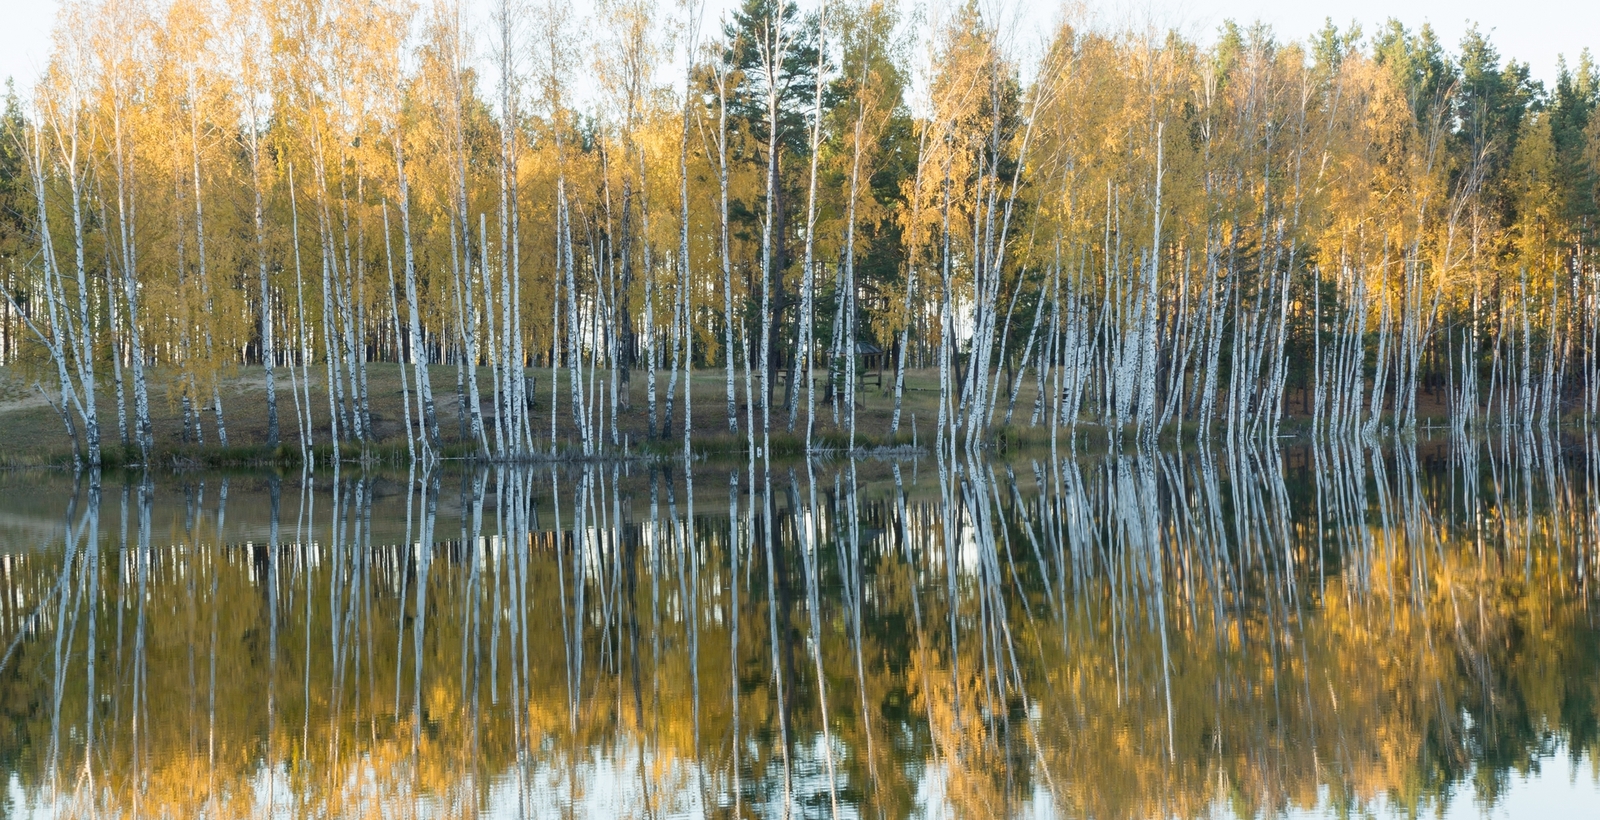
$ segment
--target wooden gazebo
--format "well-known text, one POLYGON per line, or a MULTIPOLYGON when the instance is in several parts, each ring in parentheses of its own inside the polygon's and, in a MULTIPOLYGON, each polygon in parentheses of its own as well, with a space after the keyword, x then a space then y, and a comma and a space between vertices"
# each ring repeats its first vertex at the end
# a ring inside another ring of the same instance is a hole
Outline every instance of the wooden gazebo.
POLYGON ((860 360, 860 365, 857 372, 857 383, 858 387, 866 384, 869 380, 881 389, 883 385, 883 371, 888 357, 884 349, 873 342, 865 340, 857 340, 855 344, 855 354, 860 360))

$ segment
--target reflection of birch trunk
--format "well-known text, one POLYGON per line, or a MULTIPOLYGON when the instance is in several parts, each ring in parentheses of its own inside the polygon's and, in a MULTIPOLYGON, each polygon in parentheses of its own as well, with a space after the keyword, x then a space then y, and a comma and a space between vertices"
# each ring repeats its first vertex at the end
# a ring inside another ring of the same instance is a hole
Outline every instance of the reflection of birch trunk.
MULTIPOLYGON (((278 596, 280 549, 280 521, 282 482, 280 475, 269 476, 270 512, 268 541, 267 592, 268 635, 267 702, 267 728, 265 740, 265 766, 269 773, 267 802, 268 816, 275 816, 277 767, 276 750, 276 681, 278 650, 278 596)), ((407 483, 408 500, 411 485, 407 483)), ((401 656, 397 650, 396 659, 401 656)))
MULTIPOLYGON (((217 797, 215 781, 216 758, 217 663, 219 596, 219 575, 216 564, 212 564, 208 569, 211 576, 211 586, 209 596, 211 614, 210 633, 208 645, 207 745, 207 801, 210 807, 210 811, 214 816, 217 797)), ((224 476, 219 496, 216 531, 213 549, 222 549, 226 544, 225 528, 228 481, 224 476)))
POLYGON ((853 459, 848 466, 847 508, 845 512, 848 533, 849 553, 844 575, 849 581, 847 588, 854 660, 862 728, 866 741, 866 755, 870 779, 874 782, 878 781, 877 758, 873 730, 874 714, 868 702, 864 664, 864 650, 862 630, 864 584, 862 574, 864 568, 860 546, 860 515, 856 464, 853 459))
MULTIPOLYGON (((739 509, 739 471, 735 469, 729 472, 729 527, 728 550, 730 559, 729 590, 729 653, 731 732, 731 763, 730 767, 735 817, 743 817, 742 798, 743 790, 740 751, 743 741, 740 722, 741 714, 739 625, 741 618, 739 595, 740 585, 740 547, 739 532, 742 525, 739 509)), ((730 366, 730 398, 732 394, 731 371, 734 349, 730 346, 727 350, 730 366)))
POLYGON ((762 460, 764 473, 762 517, 767 586, 767 607, 769 626, 769 638, 783 771, 782 817, 790 818, 793 806, 792 773, 787 717, 787 700, 784 693, 783 674, 779 653, 780 642, 775 585, 776 564, 774 557, 773 542, 776 536, 771 481, 770 457, 762 460))
MULTIPOLYGON (((566 704, 568 708, 569 731, 576 731, 577 711, 576 705, 578 680, 574 656, 574 643, 573 632, 582 628, 574 623, 568 613, 568 589, 564 537, 566 533, 562 528, 561 503, 558 473, 553 464, 551 470, 552 497, 554 501, 556 555, 557 559, 559 604, 561 612, 562 632, 565 662, 566 690, 566 704)), ((575 542, 578 532, 575 527, 571 536, 575 542)), ((578 581, 574 572, 574 585, 578 581)))
POLYGON ((146 606, 149 596, 148 590, 151 534, 151 508, 154 486, 147 473, 141 479, 138 492, 138 535, 136 556, 137 588, 136 620, 132 663, 131 732, 131 770, 141 783, 134 785, 132 799, 134 816, 140 814, 143 795, 142 782, 146 774, 143 768, 151 764, 141 747, 148 722, 145 700, 147 696, 146 639, 146 606))
POLYGON ((822 744, 831 814, 837 820, 839 811, 834 754, 822 652, 824 636, 822 632, 820 582, 818 564, 820 518, 817 506, 813 460, 807 459, 807 488, 810 501, 805 507, 801 507, 796 478, 792 468, 790 474, 790 500, 799 534, 798 546, 805 575, 807 591, 807 608, 810 621, 809 652, 814 663, 822 744))
MULTIPOLYGON (((918 583, 910 583, 909 588, 913 613, 913 628, 916 636, 918 660, 914 665, 921 671, 919 683, 922 695, 920 699, 924 706, 923 718, 930 727, 938 725, 935 720, 933 691, 929 668, 935 661, 927 640, 927 629, 924 623, 918 583)), ((907 561, 916 560, 915 551, 911 543, 911 524, 906 505, 906 495, 899 463, 894 463, 892 467, 895 481, 894 492, 899 545, 907 561)), ((940 744, 938 735, 934 733, 931 751, 934 762, 938 763, 945 753, 940 744)), ((952 664, 955 660, 954 645, 951 649, 952 664)))
MULTIPOLYGON (((421 778, 419 761, 423 716, 421 703, 428 604, 427 600, 429 572, 431 567, 434 523, 436 519, 439 476, 426 470, 419 483, 423 497, 420 536, 414 547, 416 566, 416 588, 413 609, 413 679, 412 730, 412 768, 414 777, 421 778)), ((413 792, 421 794, 420 782, 413 782, 413 792)))
POLYGON ((99 536, 99 511, 101 496, 100 475, 93 471, 89 478, 87 519, 89 530, 87 535, 84 572, 87 576, 87 621, 85 653, 85 702, 83 778, 92 808, 98 804, 94 775, 96 724, 100 696, 97 689, 96 664, 99 652, 98 637, 98 613, 101 605, 99 589, 100 570, 99 536))
POLYGON ((72 625, 82 601, 81 592, 73 586, 72 580, 77 569, 77 553, 80 539, 87 529, 88 517, 80 519, 76 516, 79 495, 75 488, 67 507, 64 550, 59 575, 55 585, 56 611, 54 618, 54 640, 50 719, 50 732, 47 756, 47 773, 50 783, 50 802, 53 806, 59 802, 59 765, 61 722, 61 714, 67 679, 67 672, 71 662, 70 639, 75 630, 72 625))
MULTIPOLYGON (((691 456, 686 447, 684 469, 686 488, 686 518, 683 526, 679 553, 687 562, 688 609, 689 645, 689 667, 691 678, 694 756, 697 785, 697 796, 700 802, 700 810, 704 814, 707 808, 705 771, 706 764, 701 751, 702 710, 699 668, 700 652, 700 621, 702 610, 700 599, 699 552, 700 542, 695 531, 694 488, 691 456)), ((671 514, 676 521, 675 505, 671 514)))

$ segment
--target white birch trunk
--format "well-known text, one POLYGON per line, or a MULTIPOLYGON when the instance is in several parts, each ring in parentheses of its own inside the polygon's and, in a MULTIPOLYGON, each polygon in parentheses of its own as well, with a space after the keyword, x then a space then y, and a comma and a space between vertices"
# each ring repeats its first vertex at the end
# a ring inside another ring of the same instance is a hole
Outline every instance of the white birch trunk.
MULTIPOLYGON (((814 319, 816 197, 822 111, 822 90, 824 82, 827 4, 825 0, 819 6, 818 54, 811 140, 811 152, 808 185, 807 217, 798 341, 797 348, 799 363, 803 362, 805 383, 806 413, 805 449, 811 452, 815 413, 815 390, 813 374, 814 353, 812 340, 814 319)), ((790 432, 794 429, 796 408, 792 407, 789 423, 790 432)), ((791 384, 800 373, 790 373, 791 384)))
POLYGON ((139 318, 138 263, 135 226, 137 213, 132 191, 134 170, 130 156, 132 152, 123 122, 122 112, 125 101, 120 89, 113 96, 113 162, 117 192, 118 238, 121 248, 123 288, 127 309, 129 355, 134 384, 135 426, 142 457, 147 464, 154 445, 145 367, 143 341, 139 318))
MULTIPOLYGON (((767 90, 768 142, 765 217, 762 228, 761 261, 761 314, 762 322, 759 349, 760 354, 762 427, 764 435, 770 433, 771 423, 771 278, 774 274, 773 268, 775 204, 778 193, 778 125, 778 99, 776 83, 769 81, 767 90)), ((782 21, 786 0, 777 0, 777 5, 769 21, 770 27, 761 45, 766 76, 775 79, 781 66, 783 45, 782 21)))
POLYGON ((718 95, 718 130, 717 135, 719 199, 719 223, 720 255, 723 277, 727 408, 728 430, 736 435, 739 428, 736 397, 735 374, 735 349, 734 326, 735 322, 729 229, 729 185, 727 147, 727 78, 725 72, 717 69, 716 76, 718 95))
POLYGON ((302 264, 298 226, 298 213, 294 169, 292 163, 289 168, 288 176, 291 198, 291 229, 296 282, 298 340, 301 382, 304 386, 304 418, 300 423, 300 432, 303 463, 309 466, 309 454, 314 442, 314 434, 311 408, 310 377, 308 370, 312 360, 311 342, 306 330, 302 264))
MULTIPOLYGON (((385 200, 382 208, 383 230, 386 268, 388 283, 387 293, 391 314, 392 330, 397 348, 402 346, 401 323, 395 293, 396 289, 388 208, 388 204, 385 200)), ((404 358, 397 355, 397 366, 401 382, 403 414, 408 458, 415 464, 420 454, 417 445, 417 438, 412 423, 411 400, 404 358)))
POLYGON ((394 149, 399 191, 399 208, 403 249, 405 288, 408 307, 408 329, 410 340, 410 354, 420 407, 419 422, 422 428, 423 448, 425 455, 440 444, 440 433, 428 366, 429 358, 422 334, 422 322, 419 304, 414 249, 412 237, 409 201, 409 187, 399 131, 394 135, 394 149))

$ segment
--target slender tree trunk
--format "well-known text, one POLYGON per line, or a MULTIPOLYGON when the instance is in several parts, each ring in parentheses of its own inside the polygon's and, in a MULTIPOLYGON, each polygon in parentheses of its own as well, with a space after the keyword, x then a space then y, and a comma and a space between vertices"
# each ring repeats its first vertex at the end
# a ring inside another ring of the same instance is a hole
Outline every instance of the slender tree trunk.
MULTIPOLYGON (((808 182, 806 237, 797 350, 798 363, 803 363, 805 383, 806 413, 805 447, 808 452, 812 449, 812 440, 815 417, 815 387, 813 375, 814 353, 813 347, 815 271, 815 244, 817 173, 821 147, 822 91, 824 83, 827 10, 826 0, 822 1, 818 14, 818 56, 812 124, 810 168, 808 182)), ((797 406, 791 405, 789 429, 792 433, 795 425, 797 406)), ((791 384, 800 374, 801 367, 796 367, 790 375, 791 384)))
MULTIPOLYGON (((125 389, 123 374, 121 333, 120 302, 117 296, 111 254, 107 253, 105 257, 105 277, 107 312, 107 321, 116 399, 119 440, 122 447, 126 448, 129 444, 125 389)), ((104 204, 101 208, 101 225, 111 224, 105 219, 104 204)))
POLYGON ((566 195, 564 175, 558 177, 557 186, 558 208, 558 231, 563 249, 561 256, 565 270, 568 313, 568 365, 574 417, 581 438, 583 455, 587 458, 592 455, 593 449, 582 392, 582 360, 579 342, 577 292, 572 245, 570 212, 566 195))
POLYGON ((405 290, 408 307, 408 329, 410 336, 410 354, 420 405, 420 419, 423 429, 424 454, 440 445, 440 433, 428 366, 430 358, 422 336, 422 322, 419 303, 414 248, 412 236, 409 202, 409 187, 402 147, 402 138, 398 131, 393 138, 399 191, 399 207, 404 263, 405 290))
POLYGON ((719 250, 723 276, 727 411, 728 430, 736 435, 739 429, 736 396, 735 373, 734 303, 732 279, 732 262, 730 249, 729 182, 727 147, 727 74, 719 69, 715 75, 718 93, 718 130, 717 134, 719 201, 719 250))
MULTIPOLYGON (((767 96, 768 131, 765 218, 762 225, 761 266, 761 334, 759 342, 760 353, 762 428, 764 434, 771 431, 771 391, 772 277, 782 271, 774 271, 775 244, 782 241, 782 236, 775 236, 776 202, 778 195, 778 91, 775 83, 769 82, 767 96)), ((778 0, 761 43, 763 63, 768 77, 776 77, 781 63, 784 44, 782 24, 785 0, 778 0)))
MULTIPOLYGON (((302 456, 308 455, 314 441, 312 423, 309 367, 312 361, 311 343, 306 330, 302 265, 300 251, 297 198, 293 165, 290 165, 288 173, 291 209, 291 231, 296 282, 297 316, 301 381, 304 385, 305 418, 301 426, 302 456)), ((336 440, 336 434, 330 433, 330 437, 336 440)))
POLYGON ((276 349, 272 319, 272 299, 269 287, 264 218, 263 191, 261 178, 259 137, 256 128, 256 121, 252 113, 247 132, 249 159, 251 165, 253 196, 253 216, 259 285, 261 357, 264 369, 268 423, 267 444, 268 448, 276 448, 279 442, 280 431, 274 370, 276 349))
POLYGON ((42 139, 39 129, 34 127, 30 159, 38 224, 36 230, 41 245, 45 280, 43 289, 46 308, 48 335, 18 303, 16 295, 8 288, 5 292, 6 300, 49 353, 58 377, 61 400, 58 406, 36 381, 33 386, 61 417, 72 444, 75 467, 82 466, 77 429, 71 415, 74 410, 82 411, 76 387, 69 373, 69 358, 80 355, 70 327, 72 323, 65 304, 66 296, 56 258, 46 210, 42 139))
MULTIPOLYGON (((198 272, 202 289, 206 296, 206 316, 214 315, 214 302, 212 284, 209 276, 202 191, 197 102, 197 92, 191 75, 189 88, 190 108, 192 175, 198 272)), ((219 445, 224 448, 228 447, 226 428, 219 385, 220 375, 214 371, 211 376, 213 410, 218 430, 219 445)), ((208 323, 204 333, 207 358, 216 366, 216 353, 213 347, 213 337, 208 323)))
MULTIPOLYGON (((396 288, 387 200, 382 209, 385 258, 388 281, 387 293, 391 314, 392 330, 397 348, 402 346, 401 322, 398 312, 398 305, 395 295, 396 288)), ((403 355, 397 355, 396 360, 402 388, 402 402, 408 458, 414 463, 420 455, 417 445, 417 438, 412 423, 411 400, 408 382, 405 371, 405 360, 403 355)))
POLYGON ((114 167, 117 183, 119 236, 122 252, 123 284, 129 334, 129 352, 134 384, 135 422, 143 460, 148 463, 154 445, 144 358, 143 342, 139 316, 138 281, 138 259, 135 236, 136 209, 132 192, 134 171, 129 156, 131 150, 124 132, 119 99, 113 119, 114 167))
POLYGON ((83 183, 78 156, 78 139, 75 118, 66 167, 71 192, 78 312, 77 321, 69 324, 69 330, 75 331, 78 386, 78 407, 84 426, 85 441, 91 466, 98 467, 101 463, 101 440, 98 417, 95 370, 95 323, 90 311, 89 286, 87 267, 85 259, 85 227, 82 198, 83 183))
POLYGON ((692 371, 693 310, 692 303, 693 286, 689 239, 690 210, 688 161, 694 60, 698 36, 697 17, 691 24, 686 60, 689 72, 686 76, 679 163, 680 203, 679 259, 680 267, 680 291, 683 303, 684 363, 684 457, 690 458, 690 438, 692 427, 691 375, 692 371))
POLYGON ((682 291, 683 285, 681 277, 673 294, 673 311, 671 323, 671 365, 668 385, 665 397, 662 426, 658 434, 661 439, 667 438, 671 430, 673 419, 673 408, 677 389, 682 350, 681 343, 684 338, 683 327, 685 320, 682 309, 683 305, 682 291))
POLYGON ((858 103, 858 111, 855 124, 848 200, 846 210, 846 235, 843 274, 844 287, 840 298, 844 301, 843 344, 846 371, 844 389, 848 435, 848 449, 854 452, 857 432, 856 422, 857 304, 857 287, 855 279, 855 248, 857 205, 859 196, 863 133, 866 114, 865 105, 858 103))

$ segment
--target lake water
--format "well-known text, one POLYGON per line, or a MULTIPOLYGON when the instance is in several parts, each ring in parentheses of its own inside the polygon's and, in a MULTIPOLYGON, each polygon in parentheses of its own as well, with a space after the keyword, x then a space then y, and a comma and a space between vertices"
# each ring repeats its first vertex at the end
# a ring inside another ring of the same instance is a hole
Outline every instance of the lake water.
POLYGON ((5 817, 857 817, 1600 817, 1600 587, 1600 443, 1510 438, 1472 444, 1318 446, 1255 451, 935 460, 518 469, 399 474, 81 476, 0 474, 0 803, 5 817))

